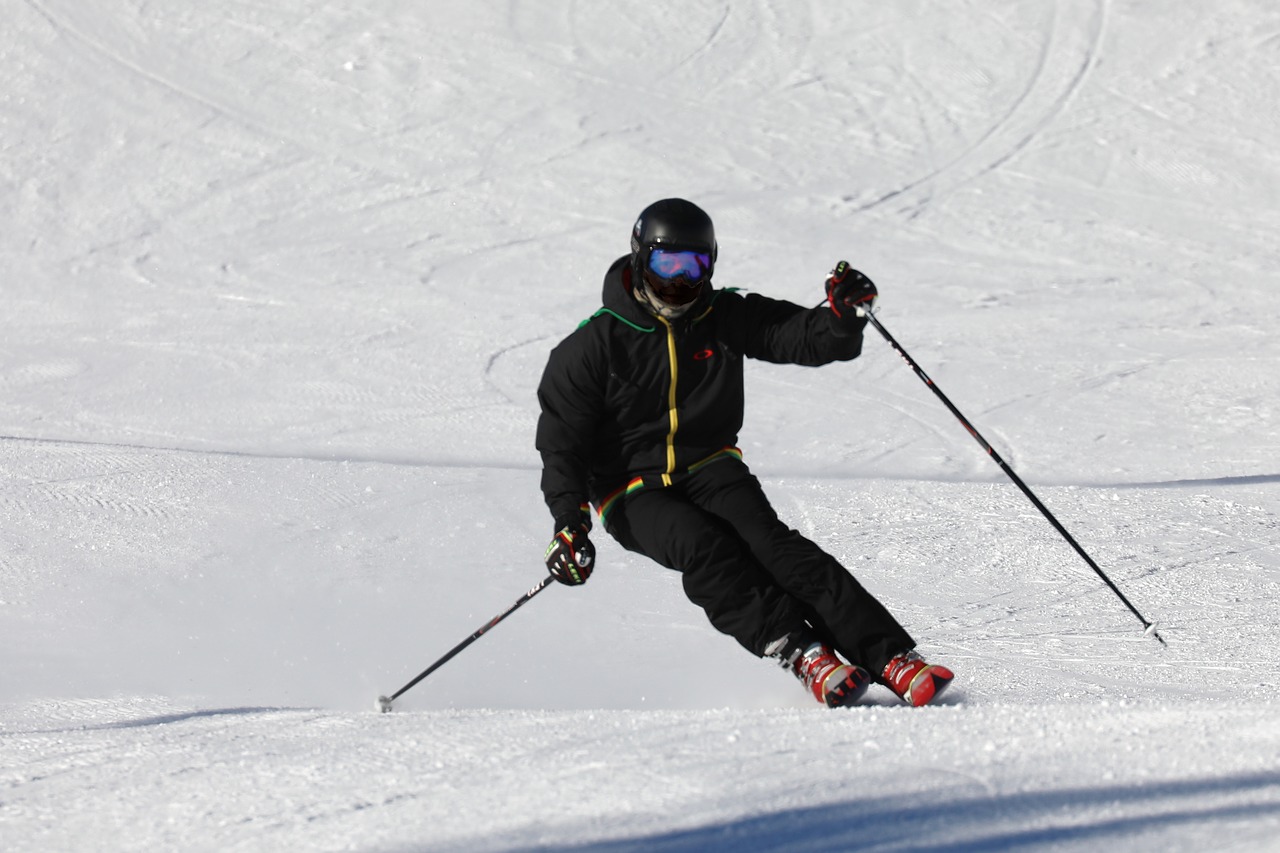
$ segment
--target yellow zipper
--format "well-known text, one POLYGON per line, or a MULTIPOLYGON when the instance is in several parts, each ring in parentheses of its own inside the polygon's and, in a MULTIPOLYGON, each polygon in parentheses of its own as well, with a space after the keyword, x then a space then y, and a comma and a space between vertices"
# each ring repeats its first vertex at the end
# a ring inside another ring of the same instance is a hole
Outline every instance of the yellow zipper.
POLYGON ((671 477, 675 470, 676 465, 675 436, 679 426, 679 421, 676 402, 677 380, 678 375, 676 342, 672 325, 665 319, 661 317, 656 318, 667 328, 667 342, 671 376, 668 399, 670 428, 667 438, 667 470, 662 477, 664 486, 670 486, 672 482, 671 477))

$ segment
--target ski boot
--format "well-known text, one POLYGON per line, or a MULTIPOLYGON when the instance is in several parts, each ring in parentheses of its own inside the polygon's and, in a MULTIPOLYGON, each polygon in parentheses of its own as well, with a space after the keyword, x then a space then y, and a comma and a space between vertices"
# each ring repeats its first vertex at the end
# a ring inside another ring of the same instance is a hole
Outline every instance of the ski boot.
POLYGON ((885 684, 906 703, 914 707, 922 706, 931 702, 941 694, 954 678, 953 672, 946 667, 928 664, 912 649, 893 657, 886 665, 882 674, 885 684))
POLYGON ((866 691, 870 683, 870 674, 860 667, 843 663, 830 648, 807 632, 796 632, 772 644, 770 655, 778 659, 783 667, 790 670, 817 700, 829 707, 841 707, 854 704, 866 691))

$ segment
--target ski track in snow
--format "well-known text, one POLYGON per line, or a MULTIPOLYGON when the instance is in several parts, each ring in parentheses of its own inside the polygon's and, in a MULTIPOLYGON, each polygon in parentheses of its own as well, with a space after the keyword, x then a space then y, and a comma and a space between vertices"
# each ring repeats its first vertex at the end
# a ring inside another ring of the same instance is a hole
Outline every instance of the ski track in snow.
POLYGON ((798 3, 440 3, 428 11, 389 0, 227 6, 123 0, 25 0, 5 4, 4 54, 0 372, 0 845, 37 850, 1280 850, 1280 716, 1275 705, 1275 601, 1280 593, 1275 246, 1280 84, 1280 12, 1257 0, 1142 8, 1103 0, 893 5, 798 3), (549 523, 538 492, 535 390, 548 350, 595 308, 601 271, 623 251, 634 212, 666 194, 694 198, 717 219, 717 282, 815 305, 829 264, 845 256, 880 283, 885 325, 1170 643, 1162 649, 873 331, 859 360, 818 370, 750 364, 743 450, 786 520, 842 560, 958 678, 939 706, 909 710, 875 687, 862 706, 833 713, 812 705, 789 677, 717 635, 681 593, 679 579, 599 536, 600 569, 584 589, 552 588, 378 715, 372 705, 497 615, 538 579, 549 523))
POLYGON ((955 188, 979 179, 1008 162, 1033 143, 1037 136, 1063 112, 1095 63, 1100 45, 1105 35, 1108 0, 1097 0, 1092 11, 1080 15, 1074 5, 1057 0, 1049 5, 1050 24, 1042 36, 1044 40, 1025 89, 1020 93, 1007 112, 969 147, 938 168, 869 202, 859 203, 849 197, 845 201, 855 203, 854 212, 866 212, 893 202, 902 210, 916 209, 911 217, 918 215, 920 207, 955 188), (1077 34, 1077 21, 1082 19, 1084 23, 1077 34))

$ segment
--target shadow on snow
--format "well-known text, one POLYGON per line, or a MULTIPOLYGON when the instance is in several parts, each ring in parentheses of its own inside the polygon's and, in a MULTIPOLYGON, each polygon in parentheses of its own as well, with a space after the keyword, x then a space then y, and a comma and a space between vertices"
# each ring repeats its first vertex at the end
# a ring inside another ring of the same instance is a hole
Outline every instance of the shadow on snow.
POLYGON ((1169 781, 1153 784, 1041 791, 930 802, 907 797, 885 798, 784 811, 694 829, 562 848, 617 853, 632 851, 678 853, 722 849, 739 851, 906 850, 946 853, 1028 849, 1075 844, 1094 849, 1123 849, 1125 840, 1154 831, 1249 821, 1280 814, 1280 771, 1204 779, 1169 781))

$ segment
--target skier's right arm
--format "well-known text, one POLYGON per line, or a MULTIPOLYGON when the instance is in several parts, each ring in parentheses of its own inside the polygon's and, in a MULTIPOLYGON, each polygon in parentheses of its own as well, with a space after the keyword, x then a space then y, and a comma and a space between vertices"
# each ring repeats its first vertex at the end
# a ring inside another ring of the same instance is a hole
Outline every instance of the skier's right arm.
POLYGON ((607 367, 601 358, 594 357, 582 335, 574 335, 552 351, 538 388, 540 414, 537 426, 536 445, 543 462, 541 489, 558 531, 569 525, 590 527, 588 487, 592 455, 597 427, 605 408, 604 392, 607 367))
POLYGON ((549 571, 561 583, 575 585, 584 584, 594 567, 594 548, 588 536, 591 525, 588 497, 589 474, 596 427, 604 408, 604 383, 596 366, 602 360, 591 358, 581 336, 571 338, 552 351, 538 389, 540 412, 535 443, 543 462, 541 487, 554 521, 554 535, 543 558, 549 571))

